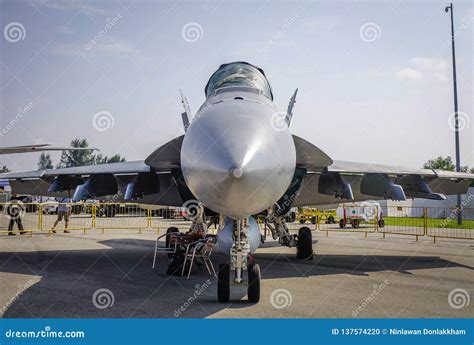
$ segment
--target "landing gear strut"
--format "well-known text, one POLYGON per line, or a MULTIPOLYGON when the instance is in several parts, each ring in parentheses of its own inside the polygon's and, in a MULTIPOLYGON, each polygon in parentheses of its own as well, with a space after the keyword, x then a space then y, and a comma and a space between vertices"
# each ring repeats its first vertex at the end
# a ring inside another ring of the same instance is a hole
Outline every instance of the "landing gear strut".
POLYGON ((259 265, 255 263, 250 254, 250 243, 248 237, 248 228, 249 230, 248 218, 235 221, 233 232, 233 243, 230 255, 230 265, 226 263, 219 265, 217 293, 219 302, 224 303, 228 303, 230 299, 231 271, 234 271, 233 284, 241 284, 243 281, 243 271, 247 270, 248 298, 249 302, 256 303, 260 300, 260 289, 261 275, 259 265))
POLYGON ((310 228, 306 227, 301 227, 299 230, 298 235, 291 235, 285 221, 285 218, 281 216, 276 216, 273 212, 269 210, 269 214, 270 216, 266 221, 267 226, 269 227, 272 233, 273 239, 279 239, 279 244, 290 247, 297 247, 297 258, 301 260, 313 260, 312 239, 312 234, 310 228))

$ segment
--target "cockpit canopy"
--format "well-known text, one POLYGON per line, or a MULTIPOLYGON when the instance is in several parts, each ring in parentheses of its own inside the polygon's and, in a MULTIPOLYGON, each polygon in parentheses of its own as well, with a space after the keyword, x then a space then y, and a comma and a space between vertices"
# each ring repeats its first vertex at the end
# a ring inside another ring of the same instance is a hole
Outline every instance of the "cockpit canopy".
POLYGON ((231 63, 221 65, 217 71, 210 78, 205 88, 206 97, 211 96, 216 90, 227 87, 234 86, 238 86, 249 87, 260 90, 263 94, 271 100, 273 100, 272 90, 263 70, 246 62, 233 62, 231 63))

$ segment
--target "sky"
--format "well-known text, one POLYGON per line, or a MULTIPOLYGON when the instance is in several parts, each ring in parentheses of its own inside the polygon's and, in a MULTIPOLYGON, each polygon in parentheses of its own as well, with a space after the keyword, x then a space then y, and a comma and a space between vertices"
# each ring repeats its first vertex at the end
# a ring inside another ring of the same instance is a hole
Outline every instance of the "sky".
MULTIPOLYGON (((418 167, 432 157, 454 155, 453 95, 449 14, 444 11, 447 2, 439 1, 215 1, 165 1, 125 0, 116 1, 0 0, 0 7, 0 140, 1 146, 47 143, 67 146, 74 137, 87 138, 91 146, 99 148, 104 155, 120 154, 128 160, 143 160, 159 146, 183 133, 179 89, 183 90, 194 112, 204 101, 204 87, 211 74, 223 63, 241 60, 257 65, 264 70, 272 86, 276 104, 284 111, 294 90, 299 87, 291 128, 293 133, 312 142, 334 159, 418 167)), ((454 1, 461 150, 461 164, 474 167, 473 70, 474 4, 470 1, 454 1)), ((39 153, 0 155, 0 163, 15 171, 36 169, 39 153)), ((59 152, 51 154, 55 165, 59 160, 59 152)))

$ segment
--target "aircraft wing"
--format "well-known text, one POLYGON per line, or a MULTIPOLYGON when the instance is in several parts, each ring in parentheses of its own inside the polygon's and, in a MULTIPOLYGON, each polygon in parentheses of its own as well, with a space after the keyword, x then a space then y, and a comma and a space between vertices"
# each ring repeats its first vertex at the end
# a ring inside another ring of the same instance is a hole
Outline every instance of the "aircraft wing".
POLYGON ((8 154, 25 153, 43 151, 56 151, 73 150, 77 151, 84 150, 89 150, 93 151, 99 149, 93 148, 86 148, 64 147, 54 147, 47 144, 35 144, 31 145, 17 146, 4 147, 0 147, 0 154, 8 154))
POLYGON ((177 182, 181 178, 180 169, 171 169, 165 164, 156 164, 156 168, 152 168, 143 161, 123 162, 56 169, 51 169, 0 174, 0 179, 8 179, 13 193, 46 196, 70 196, 74 200, 99 199, 106 197, 112 197, 114 202, 137 200, 141 203, 153 204, 167 206, 182 206, 184 197, 188 199, 187 195, 182 194, 177 182))
POLYGON ((421 169, 384 165, 335 160, 332 164, 322 171, 307 170, 304 175, 299 193, 295 200, 293 206, 305 206, 335 204, 350 200, 355 201, 373 200, 380 199, 405 200, 409 198, 421 198, 435 200, 445 200, 447 195, 465 194, 474 179, 474 174, 430 169, 421 169))

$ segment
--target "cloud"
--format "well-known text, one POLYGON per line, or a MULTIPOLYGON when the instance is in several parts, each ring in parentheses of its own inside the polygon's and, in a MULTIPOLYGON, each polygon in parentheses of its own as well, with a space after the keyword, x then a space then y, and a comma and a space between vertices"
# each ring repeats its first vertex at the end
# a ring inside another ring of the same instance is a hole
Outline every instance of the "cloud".
POLYGON ((408 60, 408 66, 401 67, 396 73, 396 78, 400 80, 410 80, 433 79, 439 81, 444 82, 449 80, 449 66, 448 62, 444 59, 435 58, 419 57, 415 57, 408 60))
POLYGON ((412 68, 405 67, 407 68, 403 68, 396 72, 396 75, 397 79, 402 80, 417 80, 422 78, 422 73, 412 68))

